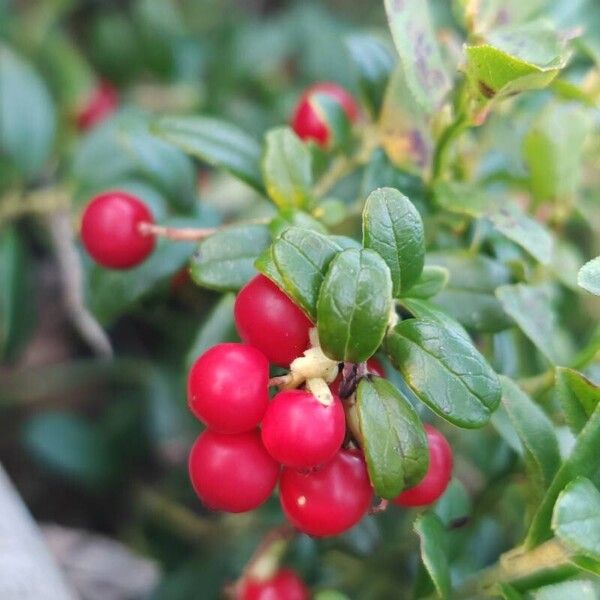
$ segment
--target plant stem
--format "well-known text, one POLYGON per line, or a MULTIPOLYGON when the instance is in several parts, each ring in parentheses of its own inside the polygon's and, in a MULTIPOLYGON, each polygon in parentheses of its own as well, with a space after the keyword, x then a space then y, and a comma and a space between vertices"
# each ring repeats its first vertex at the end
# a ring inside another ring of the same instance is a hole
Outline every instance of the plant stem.
POLYGON ((150 235, 158 237, 164 237, 174 241, 197 241, 202 240, 216 232, 217 228, 178 228, 162 226, 147 222, 139 223, 139 231, 144 235, 150 235))
POLYGON ((439 139, 434 152, 432 168, 432 182, 436 182, 442 175, 445 168, 449 151, 454 140, 468 127, 469 123, 467 116, 464 112, 460 112, 453 122, 443 131, 439 139))
POLYGON ((8 194, 0 198, 0 224, 31 214, 45 214, 68 208, 70 204, 70 196, 64 189, 55 187, 50 187, 26 193, 14 193, 8 194))

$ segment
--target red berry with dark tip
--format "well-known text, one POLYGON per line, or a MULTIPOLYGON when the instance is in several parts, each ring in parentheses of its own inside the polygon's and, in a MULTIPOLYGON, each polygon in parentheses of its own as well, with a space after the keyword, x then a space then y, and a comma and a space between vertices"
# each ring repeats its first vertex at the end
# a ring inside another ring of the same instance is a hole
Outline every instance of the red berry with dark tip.
POLYGON ((77 125, 80 130, 88 130, 108 117, 118 108, 119 102, 119 95, 117 89, 110 83, 106 81, 102 81, 91 93, 84 107, 83 106, 77 115, 77 125))
POLYGON ((453 461, 451 448, 445 437, 435 428, 427 424, 425 428, 429 449, 429 466, 425 477, 415 486, 406 490, 393 500, 394 504, 404 507, 425 506, 434 502, 444 493, 451 479, 453 461))
POLYGON ((270 578, 264 580, 250 579, 244 581, 237 596, 237 600, 309 600, 310 594, 308 589, 295 571, 286 568, 282 568, 270 578))
POLYGON ((283 469, 280 480, 280 497, 282 508, 289 521, 297 528, 308 535, 320 537, 337 535, 351 528, 361 520, 371 505, 373 493, 362 454, 355 450, 340 450, 333 459, 317 470, 308 472, 300 472, 287 467, 283 469))
MULTIPOLYGON (((374 357, 372 357, 367 360, 367 367, 370 374, 385 378, 386 376, 383 366, 379 360, 374 357)), ((340 369, 340 372, 334 381, 330 384, 330 388, 334 394, 339 396, 339 391, 342 380, 342 374, 340 369)))
POLYGON ((235 302, 234 315, 237 329, 242 340, 263 352, 270 362, 283 367, 288 367, 293 360, 302 355, 309 345, 309 330, 313 325, 303 312, 273 283, 263 275, 257 275, 238 294, 235 302))
POLYGON ((81 224, 81 238, 87 251, 96 262, 106 267, 116 269, 126 269, 138 265, 153 251, 155 244, 154 236, 141 234, 139 227, 141 223, 153 223, 153 217, 147 206, 135 196, 122 191, 112 191, 98 195, 89 202, 84 211, 81 224))
POLYGON ((355 121, 358 115, 358 107, 352 95, 342 87, 332 82, 323 82, 314 85, 306 90, 297 105, 292 120, 292 126, 297 135, 304 140, 310 139, 322 146, 328 145, 330 134, 327 124, 311 103, 311 97, 316 94, 325 94, 338 102, 351 122, 355 121))
POLYGON ((266 501, 274 490, 280 470, 279 464, 269 455, 262 443, 258 430, 232 435, 220 434, 207 430, 200 435, 191 449, 189 460, 189 475, 195 491, 202 502, 209 508, 236 513, 255 509, 266 501))
POLYGON ((253 429, 260 423, 269 404, 268 386, 269 374, 269 365, 265 356, 257 349, 248 345, 236 343, 223 343, 210 348, 196 360, 190 371, 188 379, 188 404, 194 415, 214 431, 221 433, 239 433, 253 429))
POLYGON ((337 396, 333 396, 333 402, 329 405, 323 405, 310 391, 293 389, 280 392, 273 398, 265 414, 262 425, 262 440, 267 450, 275 460, 287 466, 300 469, 318 466, 328 461, 338 452, 345 437, 345 415, 342 403, 337 396))

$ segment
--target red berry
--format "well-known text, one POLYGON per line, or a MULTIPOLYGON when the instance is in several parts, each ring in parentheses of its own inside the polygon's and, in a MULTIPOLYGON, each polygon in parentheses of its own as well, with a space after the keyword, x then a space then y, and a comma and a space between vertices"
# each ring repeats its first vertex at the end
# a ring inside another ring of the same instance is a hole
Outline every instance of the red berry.
POLYGON ((144 203, 134 196, 120 191, 113 191, 98 195, 89 202, 83 214, 81 226, 81 237, 84 245, 88 252, 96 262, 108 268, 125 269, 132 267, 142 262, 153 250, 155 243, 154 236, 140 234, 139 227, 141 222, 153 223, 152 214, 144 203))
POLYGON ((110 83, 106 81, 102 81, 92 92, 85 106, 81 109, 77 115, 77 125, 80 130, 87 130, 105 119, 116 110, 119 104, 119 95, 117 89, 110 83))
POLYGON ((429 468, 424 478, 414 487, 406 490, 393 500, 394 504, 405 507, 420 506, 428 505, 436 501, 445 491, 451 478, 453 460, 451 448, 446 439, 439 431, 426 423, 425 428, 429 449, 429 468))
POLYGON ((309 344, 309 330, 313 325, 303 312, 272 282, 261 274, 251 280, 238 294, 235 302, 234 313, 237 329, 243 341, 261 350, 271 362, 282 367, 286 367, 306 350, 309 344))
POLYGON ((351 122, 355 121, 358 115, 358 107, 352 96, 342 87, 332 82, 323 82, 314 85, 306 90, 296 108, 292 120, 292 126, 297 135, 302 139, 312 139, 322 146, 328 145, 329 137, 329 131, 326 123, 311 104, 311 98, 315 93, 328 95, 339 103, 351 122))
POLYGON ((358 523, 366 513, 371 503, 373 494, 365 463, 361 453, 354 450, 340 450, 333 459, 318 470, 309 472, 301 472, 288 468, 284 468, 280 480, 280 497, 282 508, 288 519, 296 528, 309 535, 320 537, 340 534, 358 523))
POLYGON ((206 430, 197 439, 191 450, 189 458, 189 473, 194 490, 202 502, 209 508, 231 512, 244 512, 257 508, 269 498, 276 484, 279 473, 279 466, 268 453, 262 444, 258 430, 232 435, 221 434, 206 430))
POLYGON ((333 458, 340 448, 345 436, 345 415, 342 403, 338 397, 334 396, 332 405, 325 406, 310 391, 294 389, 280 392, 274 397, 265 414, 262 426, 262 440, 267 450, 275 460, 287 466, 297 468, 308 468, 318 466, 333 458))
POLYGON ((248 345, 236 343, 223 343, 210 348, 196 360, 190 371, 188 379, 188 401, 191 412, 212 430, 221 433, 239 433, 253 429, 260 423, 269 403, 268 387, 269 373, 269 365, 265 356, 258 350, 248 345))
POLYGON ((308 590, 304 583, 294 570, 284 568, 280 570, 270 578, 265 580, 257 580, 249 579, 244 582, 238 595, 238 600, 309 600, 310 595, 308 590))
MULTIPOLYGON (((369 373, 381 377, 385 378, 386 376, 383 366, 379 360, 375 357, 371 357, 371 358, 367 360, 367 366, 369 373)), ((341 370, 340 372, 334 381, 330 384, 330 388, 334 394, 339 396, 339 390, 342 380, 342 375, 341 370)))

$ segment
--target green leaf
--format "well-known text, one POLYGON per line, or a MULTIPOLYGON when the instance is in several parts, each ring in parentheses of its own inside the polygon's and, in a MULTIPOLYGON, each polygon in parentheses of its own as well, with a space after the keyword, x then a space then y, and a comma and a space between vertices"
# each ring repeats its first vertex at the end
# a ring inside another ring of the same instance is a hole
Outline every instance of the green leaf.
POLYGON ((181 149, 185 152, 216 167, 224 169, 262 193, 264 189, 260 167, 261 155, 260 145, 252 138, 238 127, 227 122, 212 118, 196 116, 186 116, 184 117, 164 117, 157 120, 153 126, 153 132, 181 149))
POLYGON ((374 116, 378 114, 383 98, 386 85, 394 66, 394 58, 388 47, 384 42, 373 35, 367 34, 354 34, 346 37, 345 42, 357 72, 359 86, 367 105, 374 116))
POLYGON ((450 89, 451 83, 443 62, 431 21, 428 4, 425 0, 384 0, 388 20, 394 43, 404 70, 408 86, 418 103, 428 112, 434 112, 442 103, 450 89))
POLYGON ((437 204, 442 208, 450 212, 475 218, 484 215, 490 204, 490 199, 482 188, 465 182, 453 181, 440 181, 434 185, 434 197, 437 204))
POLYGON ((463 251, 427 253, 427 265, 446 268, 450 273, 448 284, 432 301, 466 327, 477 331, 496 332, 510 327, 513 322, 503 309, 494 294, 497 287, 510 282, 512 273, 504 264, 482 255, 475 256, 463 251))
POLYGON ((558 367, 555 372, 557 395, 563 409, 567 421, 573 432, 578 433, 585 425, 590 417, 593 413, 600 402, 600 388, 582 374, 572 369, 568 368, 558 367))
POLYGON ((357 391, 357 406, 360 428, 363 439, 362 445, 367 463, 370 478, 377 495, 389 499, 395 498, 403 489, 413 487, 425 476, 429 462, 427 440, 423 427, 416 412, 408 400, 387 380, 374 376, 371 380, 365 378, 360 381, 357 391))
POLYGON ((327 230, 321 223, 309 214, 300 210, 293 208, 282 208, 271 221, 268 226, 272 236, 275 239, 283 233, 284 231, 293 226, 299 227, 316 231, 319 233, 326 234, 327 230))
POLYGON ((555 534, 569 549, 573 554, 600 564, 600 492, 588 478, 578 477, 569 483, 559 495, 555 504, 552 519, 552 528, 555 534))
POLYGON ((507 314, 511 316, 523 332, 533 343, 542 354, 553 364, 564 364, 568 362, 567 352, 561 342, 560 335, 558 330, 556 314, 553 309, 546 288, 519 284, 503 286, 497 289, 496 295, 507 314))
POLYGON ((200 243, 191 261, 190 270, 193 281, 201 286, 221 291, 237 290, 244 286, 256 273, 254 266, 255 259, 268 247, 271 239, 267 226, 259 224, 234 225, 233 226, 222 229, 204 240, 200 243))
POLYGON ((268 195, 279 208, 287 207, 306 208, 311 204, 312 168, 312 158, 308 149, 288 126, 267 131, 265 152, 262 162, 262 173, 268 195))
POLYGON ((445 599, 449 598, 451 591, 451 583, 450 570, 448 556, 448 544, 447 535, 439 518, 434 513, 426 512, 417 517, 414 524, 414 529, 421 541, 421 558, 435 586, 437 593, 441 599, 445 599))
POLYGON ((498 100, 523 91, 543 88, 549 85, 566 63, 567 57, 564 51, 564 44, 555 30, 545 22, 533 22, 513 27, 497 29, 487 37, 486 43, 466 46, 466 74, 474 93, 482 105, 492 100, 498 100))
POLYGON ((6 155, 11 162, 24 177, 31 177, 37 174, 48 159, 54 143, 56 131, 56 117, 53 102, 44 82, 30 65, 0 42, 0 155, 6 155))
POLYGON ((366 360, 376 352, 383 339, 392 307, 392 284, 389 270, 383 259, 375 252, 369 249, 347 249, 337 255, 330 265, 320 290, 317 305, 317 324, 321 346, 326 355, 335 360, 359 363, 366 360))
POLYGON ((393 293, 396 298, 411 287, 419 278, 423 269, 425 251, 423 223, 419 213, 408 198, 393 188, 381 188, 371 193, 366 201, 363 212, 363 245, 379 253, 390 269, 393 285, 393 293))
POLYGON ((34 296, 32 292, 31 268, 26 246, 15 228, 6 228, 0 231, 0 280, 2 284, 0 288, 0 358, 13 358, 25 342, 35 322, 35 313, 34 296))
POLYGON ((460 480, 453 478, 444 493, 435 504, 433 510, 446 527, 451 527, 458 521, 463 521, 472 514, 472 503, 469 494, 460 480))
POLYGON ((331 261, 344 249, 330 237, 321 234, 310 230, 297 227, 290 227, 256 260, 256 268, 272 280, 292 298, 296 304, 300 306, 312 320, 316 320, 317 312, 317 302, 320 290, 331 261))
POLYGON ((508 584, 504 583, 500 583, 498 587, 503 600, 524 600, 524 598, 515 588, 508 584))
POLYGON ((518 0, 487 0, 483 2, 476 0, 458 0, 463 13, 462 17, 469 29, 481 34, 494 29, 499 23, 514 24, 530 21, 543 9, 549 0, 529 0, 525 2, 518 0))
POLYGON ((586 263, 579 271, 577 280, 580 287, 595 295, 600 295, 600 256, 586 263))
POLYGON ((231 293, 223 295, 203 321, 189 350, 186 357, 186 366, 189 368, 197 358, 207 350, 218 343, 235 341, 238 340, 233 314, 235 299, 235 295, 231 293))
POLYGON ((584 580, 571 580, 551 585, 543 586, 532 592, 531 596, 533 600, 565 600, 569 599, 586 600, 598 600, 597 588, 593 582, 584 580))
POLYGON ((524 249, 542 264, 549 264, 553 256, 554 246, 553 238, 549 230, 537 221, 524 213, 513 203, 506 202, 502 205, 497 207, 487 215, 497 230, 524 249))
MULTIPOLYGON (((513 427, 523 447, 525 463, 530 476, 537 485, 541 494, 548 488, 560 465, 560 455, 558 441, 551 421, 537 404, 509 378, 501 376, 502 392, 502 407, 506 412, 513 427)), ((495 424, 496 414, 491 420, 495 424)), ((502 435, 502 429, 498 429, 502 435)))
POLYGON ((575 196, 581 179, 584 143, 592 125, 590 114, 581 108, 552 101, 544 107, 523 139, 523 157, 530 173, 529 185, 536 201, 560 200, 567 201, 575 196))
POLYGON ((444 327, 440 322, 429 319, 408 319, 398 324, 386 338, 385 350, 395 367, 400 371, 415 394, 435 412, 455 425, 468 428, 475 428, 484 426, 500 403, 501 389, 496 375, 484 358, 468 340, 451 327, 444 327))
POLYGON ((410 312, 415 317, 423 319, 430 319, 438 322, 443 327, 448 328, 452 328, 457 334, 462 336, 470 343, 471 339, 468 333, 462 325, 452 317, 428 300, 424 300, 419 298, 404 298, 400 299, 400 304, 410 312))
POLYGON ((107 440, 98 429, 80 417, 70 413, 56 411, 34 416, 27 423, 23 432, 23 440, 28 450, 40 461, 56 472, 92 488, 106 486, 114 476, 116 467, 115 457, 107 440))
POLYGON ((425 265, 420 278, 405 294, 411 298, 416 298, 427 299, 440 293, 446 286, 450 277, 450 272, 444 267, 432 265, 425 265))
POLYGON ((567 458, 562 464, 534 516, 525 541, 526 548, 532 548, 552 537, 551 520, 553 508, 560 493, 570 481, 578 477, 590 477, 597 486, 600 480, 598 469, 598 447, 600 447, 600 405, 598 405, 582 430, 577 437, 573 449, 567 458))

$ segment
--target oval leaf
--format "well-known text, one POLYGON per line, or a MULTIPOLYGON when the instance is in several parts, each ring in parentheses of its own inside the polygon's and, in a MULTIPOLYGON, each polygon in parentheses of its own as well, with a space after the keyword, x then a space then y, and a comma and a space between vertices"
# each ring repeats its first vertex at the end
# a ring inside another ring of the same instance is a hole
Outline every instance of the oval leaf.
POLYGON ((421 558, 433 582, 437 592, 440 598, 445 599, 449 597, 451 590, 451 584, 450 571, 448 557, 448 544, 447 535, 442 523, 435 513, 427 512, 418 516, 414 523, 414 529, 421 541, 421 558))
POLYGON ((191 277, 198 285, 221 291, 238 290, 256 274, 254 263, 258 255, 267 247, 271 240, 268 229, 265 225, 251 224, 228 227, 214 234, 199 244, 197 251, 192 258, 190 270, 191 277))
POLYGON ((560 367, 555 370, 557 396, 562 406, 568 424, 572 431, 579 433, 600 402, 600 387, 587 378, 582 374, 572 369, 560 367))
POLYGON ((577 280, 580 287, 595 295, 600 295, 600 256, 584 264, 579 271, 577 280))
POLYGON ((425 251, 423 223, 419 213, 409 199, 394 188, 381 188, 371 193, 367 199, 363 213, 363 245, 381 254, 390 269, 393 283, 393 297, 398 297, 400 293, 409 289, 419 278, 423 269, 425 251))
POLYGON ((440 322, 429 319, 410 319, 399 323, 386 339, 385 349, 392 362, 404 377, 417 396, 439 415, 456 425, 468 428, 480 427, 487 423, 500 401, 501 389, 496 375, 484 358, 470 342, 453 328, 446 328, 440 322))
POLYGON ((392 284, 389 269, 381 257, 374 251, 367 249, 346 249, 333 260, 327 273, 320 291, 317 304, 317 324, 321 346, 326 355, 335 360, 355 362, 363 362, 373 355, 383 340, 392 305, 392 284))
POLYGON ((357 392, 357 405, 360 427, 363 438, 363 448, 371 481, 377 494, 383 498, 394 499, 403 489, 415 486, 424 476, 427 471, 429 461, 427 439, 418 415, 408 400, 387 380, 374 376, 372 380, 362 379, 359 384, 357 392))

